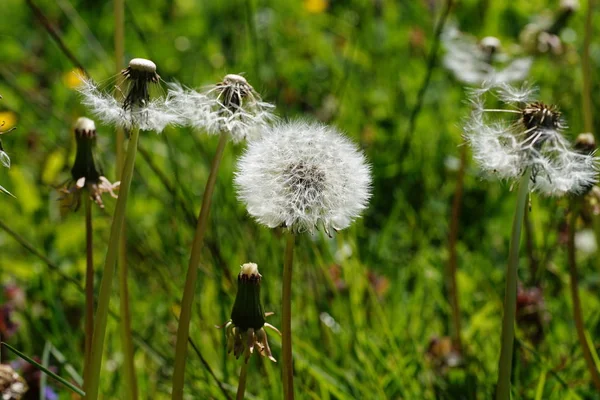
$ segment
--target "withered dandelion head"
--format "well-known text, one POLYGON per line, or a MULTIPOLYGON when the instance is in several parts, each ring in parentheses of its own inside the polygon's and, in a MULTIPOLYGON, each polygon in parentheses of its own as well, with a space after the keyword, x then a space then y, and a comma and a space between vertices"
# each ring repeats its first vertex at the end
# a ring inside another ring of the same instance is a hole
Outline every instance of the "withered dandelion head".
POLYGON ((83 78, 82 84, 78 89, 82 96, 82 102, 104 123, 128 129, 138 128, 142 130, 161 132, 167 125, 180 125, 181 117, 170 107, 168 99, 161 97, 151 98, 150 91, 151 85, 160 85, 161 77, 157 74, 156 65, 152 61, 135 57, 121 73, 125 81, 116 87, 117 91, 123 94, 123 100, 119 100, 109 93, 100 89, 91 79, 83 78))
POLYGON ((86 189, 90 197, 101 208, 105 208, 101 197, 105 193, 109 193, 111 196, 116 198, 115 192, 119 186, 119 182, 111 183, 107 178, 103 176, 97 165, 95 157, 95 144, 97 135, 94 121, 84 117, 80 117, 75 124, 74 132, 77 148, 75 161, 71 170, 72 180, 67 186, 61 189, 62 196, 61 199, 63 208, 69 208, 78 209, 81 201, 81 192, 86 189))
POLYGON ((261 100, 260 96, 242 75, 227 74, 221 82, 211 86, 202 92, 184 88, 178 85, 172 85, 169 91, 169 99, 174 111, 179 113, 189 126, 216 135, 223 133, 229 134, 233 142, 256 139, 276 118, 273 113, 275 106, 261 100))
POLYGON ((590 154, 583 154, 574 150, 572 146, 562 135, 565 124, 560 112, 556 106, 534 100, 535 90, 528 86, 518 88, 505 84, 486 84, 482 88, 471 91, 472 112, 464 127, 465 137, 472 146, 474 158, 483 170, 502 179, 518 179, 527 169, 531 169, 532 190, 548 195, 563 195, 567 193, 582 193, 597 180, 597 158, 590 154), (509 107, 503 108, 489 108, 485 106, 489 94, 509 107))
POLYGON ((269 328, 280 334, 277 328, 265 322, 266 316, 271 315, 264 312, 260 297, 260 288, 262 277, 258 271, 257 265, 253 263, 247 263, 241 266, 241 270, 238 276, 238 289, 230 320, 224 326, 226 330, 227 344, 227 348, 229 353, 233 352, 234 356, 238 359, 243 353, 246 364, 256 349, 262 357, 268 357, 271 361, 276 362, 271 352, 268 342, 265 327, 269 328))

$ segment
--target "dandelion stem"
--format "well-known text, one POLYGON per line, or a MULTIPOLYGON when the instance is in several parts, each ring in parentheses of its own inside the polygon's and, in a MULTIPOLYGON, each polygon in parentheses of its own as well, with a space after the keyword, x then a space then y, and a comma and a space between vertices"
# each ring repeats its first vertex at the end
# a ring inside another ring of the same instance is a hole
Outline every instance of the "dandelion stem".
POLYGON ((592 22, 593 18, 594 0, 588 0, 588 6, 586 15, 582 62, 583 81, 582 100, 582 105, 584 121, 584 131, 593 133, 593 120, 592 99, 591 94, 592 88, 591 79, 592 73, 590 57, 590 48, 593 32, 592 22))
POLYGON ((291 323, 291 299, 292 277, 293 257, 295 241, 295 235, 290 229, 286 233, 286 246, 285 250, 282 289, 282 366, 284 393, 284 400, 294 400, 293 377, 292 340, 291 323))
POLYGON ((575 323, 578 339, 580 343, 585 361, 592 378, 593 383, 597 390, 600 391, 600 375, 593 359, 586 337, 582 309, 578 289, 578 275, 576 261, 575 236, 576 224, 579 212, 579 204, 577 199, 571 199, 571 210, 569 222, 568 240, 567 244, 568 250, 568 260, 570 279, 570 287, 573 306, 573 310, 575 323))
POLYGON ((248 364, 247 362, 243 362, 242 367, 240 373, 237 392, 236 396, 236 400, 242 400, 244 399, 247 376, 248 364))
POLYGON ((193 241, 186 279, 185 283, 177 334, 176 347, 174 366, 172 394, 172 399, 182 400, 183 396, 183 391, 185 371, 185 365, 190 322, 200 259, 201 253, 203 247, 212 196, 215 186, 218 171, 223 154, 229 135, 224 131, 220 136, 216 152, 214 156, 202 200, 202 204, 193 241))
POLYGON ((457 255, 456 246, 458 238, 458 232, 460 220, 460 214, 464 184, 464 176, 466 167, 467 155, 467 145, 461 146, 460 162, 452 206, 450 227, 449 240, 448 245, 449 249, 448 272, 447 281, 451 307, 453 326, 453 342, 458 352, 462 352, 461 331, 460 311, 458 299, 457 268, 457 255))
POLYGON ((84 360, 84 380, 83 387, 85 392, 89 378, 92 338, 93 334, 94 306, 94 277, 93 254, 93 237, 92 214, 91 200, 87 191, 84 195, 85 199, 86 242, 86 270, 85 293, 85 337, 84 360))
POLYGON ((99 294, 96 316, 96 325, 93 336, 92 347, 91 367, 88 389, 86 399, 90 400, 94 400, 98 398, 100 374, 104 341, 106 332, 107 318, 109 307, 110 295, 118 253, 121 233, 125 218, 126 207, 133 174, 139 136, 139 128, 134 128, 131 133, 123 170, 120 190, 111 227, 111 231, 99 294))
POLYGON ((527 202, 529 181, 532 169, 528 168, 523 175, 519 183, 517 199, 517 204, 513 221, 512 233, 511 237, 506 282, 504 309, 502 328, 501 351, 499 363, 499 372, 496 395, 496 400, 509 400, 510 396, 510 383, 514 342, 517 288, 519 253, 521 230, 523 224, 525 209, 527 202))

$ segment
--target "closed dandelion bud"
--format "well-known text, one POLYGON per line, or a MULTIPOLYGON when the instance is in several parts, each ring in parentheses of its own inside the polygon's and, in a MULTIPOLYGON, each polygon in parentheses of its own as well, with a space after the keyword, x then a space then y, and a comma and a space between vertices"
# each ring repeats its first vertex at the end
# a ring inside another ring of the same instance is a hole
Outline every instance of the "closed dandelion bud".
POLYGON ((28 388, 24 379, 16 372, 13 369, 10 365, 4 364, 0 364, 0 398, 3 400, 18 400, 22 399, 28 388))
POLYGON ((596 145, 594 135, 591 133, 582 133, 577 136, 574 148, 583 154, 589 154, 593 153, 596 149, 596 145))
POLYGON ((238 276, 238 289, 231 316, 231 320, 225 324, 226 331, 228 352, 232 352, 237 359, 243 354, 246 363, 256 348, 261 356, 264 356, 275 362, 268 343, 265 327, 270 328, 279 333, 277 329, 265 321, 267 314, 264 313, 262 303, 260 297, 260 288, 262 276, 259 274, 257 265, 253 263, 248 263, 241 266, 241 271, 238 276))
POLYGON ((77 121, 75 126, 74 133, 76 140, 76 156, 74 164, 71 170, 72 180, 65 188, 61 189, 63 196, 61 199, 63 208, 72 208, 76 210, 79 208, 81 200, 81 191, 87 190, 91 199, 95 201, 101 209, 105 207, 102 201, 102 194, 107 193, 116 198, 115 192, 119 186, 119 182, 111 183, 107 178, 103 176, 97 165, 95 158, 96 129, 94 121, 84 117, 80 117, 77 121))
POLYGON ((161 132, 168 125, 180 125, 181 117, 176 114, 170 106, 168 100, 159 96, 153 99, 151 97, 151 86, 158 86, 161 81, 154 62, 140 58, 133 58, 121 74, 124 78, 124 82, 116 88, 124 96, 124 100, 117 100, 113 95, 102 90, 90 79, 84 78, 82 86, 78 89, 82 96, 82 101, 102 122, 130 130, 136 128, 143 130, 161 132))

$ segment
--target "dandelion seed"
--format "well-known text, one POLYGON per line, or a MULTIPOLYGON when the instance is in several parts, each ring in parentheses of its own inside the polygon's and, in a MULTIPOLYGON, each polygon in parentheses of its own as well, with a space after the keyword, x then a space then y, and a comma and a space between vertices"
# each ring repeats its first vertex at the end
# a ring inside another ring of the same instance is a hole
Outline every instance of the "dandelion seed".
POLYGON ((518 179, 526 170, 531 169, 532 190, 548 195, 563 195, 567 193, 582 193, 597 181, 597 158, 592 155, 576 152, 562 134, 565 124, 557 107, 533 100, 534 90, 527 86, 517 88, 504 84, 488 84, 482 88, 471 91, 472 113, 464 128, 465 138, 472 146, 474 158, 483 170, 502 179, 518 179), (511 108, 504 109, 486 109, 484 105, 487 93, 493 95, 511 108), (498 119, 490 118, 493 113, 498 119))
POLYGON ((130 130, 137 126, 141 130, 161 132, 168 125, 179 125, 182 119, 174 112, 167 99, 161 97, 154 99, 150 99, 150 86, 159 84, 161 78, 156 72, 156 65, 150 60, 136 58, 131 60, 128 67, 122 71, 121 75, 125 78, 123 84, 116 89, 124 93, 124 101, 119 101, 110 94, 103 91, 91 80, 86 78, 82 79, 82 85, 78 88, 83 97, 82 102, 103 122, 130 130))
POLYGON ((317 123, 298 120, 290 123, 281 123, 269 129, 261 140, 252 142, 244 155, 239 160, 235 180, 240 200, 246 204, 249 213, 261 223, 272 228, 280 226, 290 228, 293 232, 314 231, 320 224, 329 235, 331 230, 340 230, 348 227, 366 207, 370 196, 371 183, 370 170, 364 156, 355 145, 334 128, 317 123))
POLYGON ((274 106, 261 100, 260 96, 242 75, 229 74, 224 77, 223 81, 208 88, 203 92, 199 92, 176 85, 170 85, 168 98, 170 107, 184 120, 186 124, 196 129, 203 130, 210 134, 218 135, 225 132, 231 135, 232 141, 237 143, 242 141, 255 139, 276 119, 273 113, 274 106))
POLYGON ((77 145, 77 152, 73 168, 71 169, 72 179, 67 186, 61 189, 62 196, 61 201, 64 208, 77 210, 81 203, 81 195, 83 190, 87 190, 91 199, 95 201, 100 208, 105 208, 101 198, 104 193, 109 193, 112 197, 117 198, 115 191, 119 189, 120 182, 112 183, 104 176, 98 168, 95 159, 94 148, 97 135, 94 121, 84 117, 82 117, 77 120, 74 131, 77 145))
POLYGON ((227 344, 228 353, 233 353, 237 359, 244 354, 244 360, 246 364, 256 349, 259 355, 264 357, 268 357, 271 361, 276 362, 271 352, 264 327, 267 327, 281 334, 276 328, 265 321, 266 316, 260 298, 260 289, 262 277, 258 271, 257 264, 251 263, 247 263, 241 266, 241 271, 238 276, 238 289, 230 320, 224 326, 226 330, 227 344))
POLYGON ((506 83, 524 80, 527 76, 532 64, 532 59, 528 57, 512 58, 502 51, 501 41, 494 37, 486 37, 477 42, 475 38, 461 32, 454 27, 450 27, 443 32, 442 40, 447 50, 443 60, 444 66, 453 73, 458 80, 469 84, 480 84, 485 81, 502 82, 506 83))

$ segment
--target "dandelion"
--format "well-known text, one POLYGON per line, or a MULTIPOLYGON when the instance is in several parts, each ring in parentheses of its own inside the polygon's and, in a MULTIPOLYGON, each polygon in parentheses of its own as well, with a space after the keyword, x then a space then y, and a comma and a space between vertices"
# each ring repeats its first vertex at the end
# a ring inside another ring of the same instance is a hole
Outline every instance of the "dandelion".
POLYGON ((519 35, 520 40, 526 50, 531 53, 538 53, 542 54, 549 53, 556 55, 564 54, 565 48, 559 34, 567 25, 572 16, 579 8, 579 0, 561 0, 558 9, 555 13, 545 13, 538 16, 530 23, 526 25, 519 35))
POLYGON ((237 75, 226 75, 222 82, 201 93, 172 84, 168 97, 170 106, 176 110, 186 125, 204 130, 210 134, 219 134, 219 140, 203 195, 202 204, 193 241, 184 290, 178 328, 173 381, 173 399, 182 399, 189 328, 199 263, 208 221, 210 206, 219 167, 227 141, 231 138, 234 143, 259 136, 274 118, 271 112, 273 106, 262 101, 257 93, 244 77, 237 75))
POLYGON ((228 74, 223 78, 222 82, 209 87, 201 93, 191 89, 185 89, 179 85, 170 85, 168 98, 170 107, 177 112, 186 124, 196 129, 202 130, 212 135, 219 135, 224 132, 228 133, 235 144, 242 141, 255 139, 276 119, 272 111, 276 108, 272 104, 262 101, 260 96, 242 75, 228 74))
POLYGON ((78 90, 82 96, 82 103, 88 107, 92 113, 105 123, 129 130, 136 128, 146 131, 152 131, 161 132, 168 125, 177 125, 181 122, 179 116, 173 112, 167 99, 160 98, 150 99, 151 85, 158 85, 161 79, 156 70, 156 65, 150 60, 135 58, 130 61, 129 66, 120 72, 124 79, 123 84, 116 87, 117 91, 123 94, 124 98, 122 101, 118 100, 113 95, 102 90, 91 79, 83 78, 82 83, 78 90))
POLYGON ((23 398, 28 389, 28 387, 24 379, 8 364, 0 364, 0 395, 3 400, 19 400, 23 398))
POLYGON ((113 198, 117 198, 115 191, 119 189, 120 182, 111 183, 102 173, 98 167, 95 158, 94 149, 97 135, 94 121, 84 117, 82 117, 77 120, 74 131, 77 145, 77 151, 75 161, 71 170, 72 180, 65 188, 61 189, 63 196, 63 207, 77 210, 81 204, 81 197, 82 191, 86 190, 88 195, 99 207, 103 209, 102 195, 106 193, 110 194, 113 198))
POLYGON ((263 139, 250 143, 248 150, 238 162, 238 170, 235 180, 240 200, 246 204, 249 213, 261 223, 271 228, 280 227, 288 228, 295 233, 306 232, 312 233, 321 226, 327 234, 348 227, 367 206, 370 195, 370 169, 363 154, 357 150, 355 145, 333 128, 324 125, 297 120, 293 122, 276 125, 266 133, 263 139))
POLYGON ((506 85, 493 85, 472 91, 471 99, 474 109, 465 127, 465 135, 473 150, 474 158, 485 172, 503 179, 511 180, 518 179, 529 170, 531 174, 531 189, 547 195, 559 196, 569 193, 581 193, 597 180, 596 156, 576 152, 562 134, 565 127, 565 123, 557 107, 533 100, 534 90, 529 87, 517 88, 506 85), (484 96, 488 93, 493 94, 510 107, 506 109, 486 109, 484 96), (515 118, 491 120, 487 117, 493 114, 511 115, 515 118))
POLYGON ((347 139, 335 129, 321 124, 297 120, 289 123, 281 123, 269 129, 261 139, 250 143, 246 152, 239 160, 235 180, 239 198, 246 206, 249 213, 259 222, 271 228, 280 227, 286 228, 286 246, 284 258, 282 313, 283 327, 282 331, 284 399, 294 399, 292 360, 291 317, 291 292, 293 253, 296 233, 307 232, 312 233, 321 226, 327 234, 348 227, 367 206, 370 196, 371 184, 370 169, 363 154, 347 139))
POLYGON ((508 83, 525 79, 529 73, 533 60, 529 57, 520 57, 512 58, 502 50, 501 41, 494 37, 486 37, 478 41, 474 38, 459 31, 454 26, 445 30, 442 40, 447 50, 443 60, 444 66, 453 73, 459 81, 469 84, 480 84, 485 81, 491 81, 499 83, 508 83))
POLYGON ((548 195, 560 196, 569 193, 581 193, 590 188, 597 179, 596 158, 590 154, 582 154, 574 151, 569 143, 562 135, 565 124, 557 107, 534 100, 535 90, 528 86, 518 88, 505 84, 495 84, 491 83, 471 92, 472 113, 465 126, 464 130, 466 139, 471 145, 475 159, 483 170, 502 179, 519 181, 517 202, 510 245, 506 284, 499 374, 496 398, 502 400, 509 398, 513 348, 517 290, 517 275, 520 235, 530 184, 532 190, 548 195), (487 95, 495 96, 500 102, 506 104, 508 108, 489 109, 485 107, 487 95), (491 115, 506 117, 494 120, 491 115))

